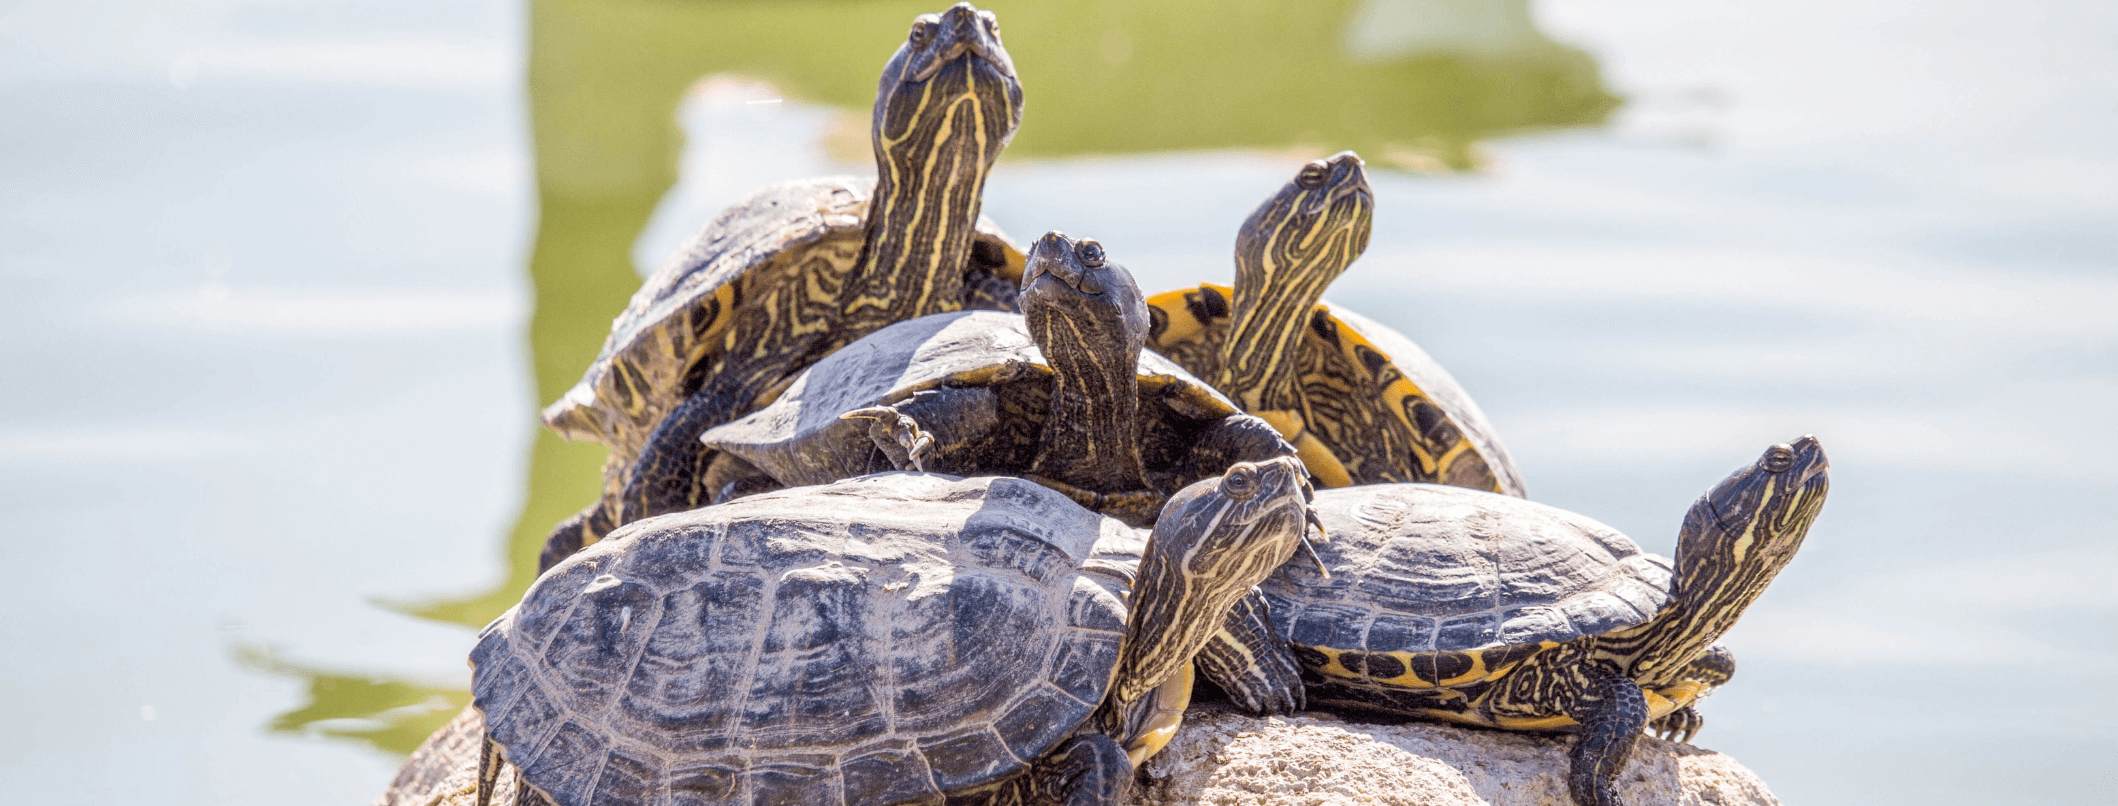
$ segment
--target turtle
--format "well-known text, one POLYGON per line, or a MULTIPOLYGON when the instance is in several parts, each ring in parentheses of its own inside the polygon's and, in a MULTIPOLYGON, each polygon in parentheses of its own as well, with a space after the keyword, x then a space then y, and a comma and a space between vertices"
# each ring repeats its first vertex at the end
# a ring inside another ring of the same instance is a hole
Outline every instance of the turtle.
POLYGON ((542 420, 562 436, 608 444, 604 499, 556 528, 545 551, 544 567, 626 520, 692 505, 690 482, 711 457, 701 456, 696 434, 767 403, 795 372, 843 345, 892 322, 960 308, 1010 310, 1024 255, 980 210, 985 177, 1020 123, 1023 93, 994 15, 961 2, 942 13, 920 15, 881 74, 871 125, 877 178, 829 177, 773 184, 723 211, 650 276, 615 321, 600 352, 577 385, 543 411, 542 420))
POLYGON ((1142 350, 1149 322, 1138 286, 1126 268, 1111 260, 1099 242, 1054 231, 1042 235, 1029 252, 1019 296, 1023 314, 977 311, 933 315, 890 325, 842 349, 803 372, 773 404, 702 434, 703 445, 721 455, 702 483, 721 502, 748 490, 822 483, 883 470, 914 469, 965 475, 1002 474, 1026 477, 1065 493, 1082 505, 1141 527, 1152 525, 1167 495, 1202 477, 1221 474, 1231 463, 1294 454, 1268 423, 1238 411, 1234 404, 1168 360, 1142 350))
POLYGON ((1300 563, 1283 566, 1261 586, 1274 628, 1289 641, 1279 648, 1301 666, 1309 704, 1361 715, 1442 720, 1496 729, 1578 732, 1571 755, 1570 792, 1579 806, 1617 806, 1614 782, 1637 739, 1650 724, 1663 733, 1694 733, 1698 716, 1685 708, 1734 673, 1732 654, 1710 648, 1794 555, 1823 504, 1829 485, 1828 462, 1819 440, 1808 436, 1774 446, 1702 495, 1685 516, 1674 562, 1644 553, 1628 537, 1587 517, 1512 496, 1424 482, 1318 489, 1314 506, 1327 537, 1316 546, 1329 577, 1300 563))
POLYGON ((1412 340, 1344 307, 1320 303, 1324 289, 1367 248, 1375 202, 1360 157, 1349 151, 1306 163, 1293 178, 1257 207, 1237 232, 1234 288, 1211 283, 1163 292, 1148 298, 1153 318, 1149 346, 1215 386, 1246 411, 1266 419, 1295 445, 1320 486, 1397 482, 1435 482, 1524 496, 1522 476, 1486 417, 1455 379, 1412 340))
POLYGON ((1290 556, 1308 529, 1306 474, 1292 457, 1236 467, 1181 490, 1151 534, 1081 508, 1064 495, 1020 478, 893 472, 777 491, 636 522, 561 563, 532 586, 523 601, 483 630, 471 655, 473 701, 489 729, 478 775, 481 806, 509 764, 519 771, 518 788, 563 806, 597 803, 1119 803, 1132 782, 1134 768, 1172 736, 1189 696, 1188 658, 1228 606, 1290 556))

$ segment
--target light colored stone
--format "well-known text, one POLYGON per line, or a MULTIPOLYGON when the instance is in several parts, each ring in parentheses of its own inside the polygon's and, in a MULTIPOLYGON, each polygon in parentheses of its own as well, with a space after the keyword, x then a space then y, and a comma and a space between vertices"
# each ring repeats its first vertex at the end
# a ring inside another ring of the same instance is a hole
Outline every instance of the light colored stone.
MULTIPOLYGON (((1571 738, 1468 729, 1436 724, 1382 725, 1348 722, 1320 713, 1281 718, 1252 718, 1210 706, 1193 709, 1173 743, 1147 764, 1132 802, 1138 806, 1395 806, 1573 806, 1566 790, 1567 751, 1571 738)), ((1778 802, 1754 774, 1726 756, 1687 745, 1644 737, 1621 778, 1620 791, 1629 806, 1777 806, 1778 802)), ((414 754, 376 806, 472 806, 482 720, 468 708, 414 754)), ((499 776, 496 804, 514 804, 513 769, 499 776)))
MULTIPOLYGON (((1350 722, 1319 713, 1283 718, 1253 718, 1209 707, 1194 709, 1169 747, 1148 762, 1134 801, 1140 806, 1337 806, 1341 804, 1428 806, 1573 806, 1565 785, 1571 738, 1463 728, 1437 724, 1384 725, 1350 722)), ((1629 806, 1777 806, 1778 801, 1754 774, 1726 756, 1686 744, 1643 737, 1620 778, 1620 793, 1629 806)))

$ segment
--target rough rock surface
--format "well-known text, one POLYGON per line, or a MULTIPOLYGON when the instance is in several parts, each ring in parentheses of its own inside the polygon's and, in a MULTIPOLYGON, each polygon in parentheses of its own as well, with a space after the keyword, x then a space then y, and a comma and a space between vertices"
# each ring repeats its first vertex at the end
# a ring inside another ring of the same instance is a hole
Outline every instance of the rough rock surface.
MULTIPOLYGON (((1569 738, 1468 729, 1436 724, 1382 725, 1348 722, 1320 713, 1281 718, 1251 718, 1211 706, 1193 709, 1176 739, 1147 765, 1133 801, 1140 806, 1334 806, 1338 804, 1444 806, 1572 806, 1565 784, 1569 738)), ((1778 801, 1755 775, 1727 756, 1687 745, 1643 737, 1621 779, 1620 792, 1630 806, 1777 806, 1778 801)), ((377 806, 471 806, 482 720, 469 708, 414 754, 377 806)), ((501 775, 495 804, 513 804, 513 771, 501 775)))
MULTIPOLYGON (((1565 784, 1571 738, 1473 729, 1436 724, 1383 725, 1351 722, 1316 713, 1284 718, 1252 718, 1210 706, 1193 710, 1169 747, 1148 762, 1135 801, 1142 806, 1333 806, 1337 804, 1414 804, 1426 806, 1573 806, 1565 784)), ((1729 757, 1685 744, 1643 737, 1620 780, 1620 794, 1630 806, 1729 806, 1779 803, 1760 779, 1729 757)))

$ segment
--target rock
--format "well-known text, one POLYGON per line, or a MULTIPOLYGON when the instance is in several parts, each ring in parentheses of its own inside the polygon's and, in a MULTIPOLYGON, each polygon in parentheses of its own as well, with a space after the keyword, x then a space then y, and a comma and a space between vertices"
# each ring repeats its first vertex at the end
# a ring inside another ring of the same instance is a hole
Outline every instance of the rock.
MULTIPOLYGON (((1334 806, 1341 804, 1444 806, 1573 806, 1566 789, 1568 737, 1469 729, 1437 724, 1383 725, 1349 722, 1321 713, 1256 719, 1211 705, 1193 708, 1172 744, 1148 762, 1132 802, 1138 806, 1334 806)), ((1619 790, 1629 806, 1777 806, 1778 801, 1755 775, 1725 755, 1644 736, 1622 776, 1619 790)), ((475 710, 468 708, 415 752, 376 806, 471 806, 483 723, 475 710)), ((514 804, 515 776, 511 768, 499 778, 494 804, 514 804)))
MULTIPOLYGON (((1317 712, 1290 717, 1251 718, 1215 706, 1195 707, 1172 744, 1148 762, 1134 801, 1140 806, 1334 806, 1338 804, 1402 804, 1422 806, 1573 806, 1566 786, 1570 737, 1471 729, 1439 724, 1384 725, 1350 722, 1317 712)), ((1629 806, 1730 806, 1779 803, 1760 779, 1729 757, 1685 744, 1643 736, 1620 779, 1620 793, 1629 806)))

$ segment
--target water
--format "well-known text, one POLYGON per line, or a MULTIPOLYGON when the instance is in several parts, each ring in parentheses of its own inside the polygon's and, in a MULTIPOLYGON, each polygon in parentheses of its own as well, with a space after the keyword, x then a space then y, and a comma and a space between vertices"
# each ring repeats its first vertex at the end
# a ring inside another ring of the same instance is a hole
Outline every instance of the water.
MULTIPOLYGON (((1523 466, 1533 497, 1587 513, 1666 553, 1689 500, 1768 443, 1813 431, 1833 452, 1835 491, 1803 552, 1726 640, 1743 660, 1738 680, 1707 703, 1703 745, 1734 754, 1791 803, 2107 802, 2118 712, 2118 517, 2113 516, 2118 304, 2118 13, 2091 3, 1774 4, 1633 2, 1430 2, 1331 7, 1246 4, 1187 19, 1120 5, 999 7, 1030 98, 1023 131, 989 184, 987 212, 1020 240, 1052 227, 1098 238, 1152 290, 1226 277, 1235 224, 1307 155, 1354 146, 1380 168, 1478 167, 1469 174, 1377 170, 1378 219, 1372 248, 1329 294, 1416 337, 1475 394, 1523 466)), ((916 6, 904 4, 277 4, 17 4, 0 21, 0 313, 0 535, 0 682, 0 802, 366 802, 403 752, 460 702, 471 630, 520 590, 534 538, 586 500, 599 454, 534 433, 530 413, 575 379, 638 275, 707 214, 766 180, 861 169, 861 97, 916 6)))

